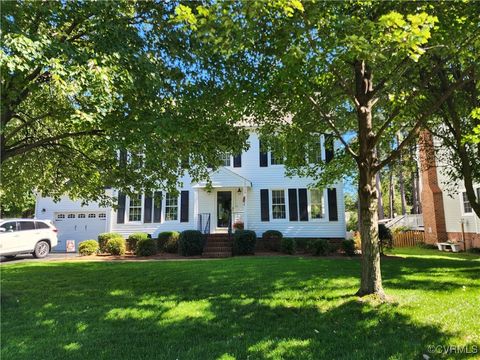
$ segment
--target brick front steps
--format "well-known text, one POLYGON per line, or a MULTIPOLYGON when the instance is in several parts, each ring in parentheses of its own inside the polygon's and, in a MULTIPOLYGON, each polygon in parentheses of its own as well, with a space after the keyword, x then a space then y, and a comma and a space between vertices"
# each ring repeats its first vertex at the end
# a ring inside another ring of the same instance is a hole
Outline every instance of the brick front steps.
POLYGON ((229 241, 228 234, 208 234, 206 242, 202 256, 206 258, 217 258, 232 257, 232 240, 229 241))

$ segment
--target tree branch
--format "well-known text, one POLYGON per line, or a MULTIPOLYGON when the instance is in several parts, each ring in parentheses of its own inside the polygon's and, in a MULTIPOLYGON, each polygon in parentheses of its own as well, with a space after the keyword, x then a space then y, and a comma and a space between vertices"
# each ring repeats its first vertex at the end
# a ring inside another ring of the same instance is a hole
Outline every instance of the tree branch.
POLYGON ((427 110, 416 120, 414 127, 410 131, 403 141, 398 145, 396 149, 391 152, 389 156, 382 161, 376 166, 374 168, 375 171, 378 171, 390 163, 398 157, 405 146, 413 140, 426 119, 439 109, 443 104, 452 94, 456 90, 460 88, 470 81, 473 81, 473 77, 472 77, 458 81, 454 84, 427 110))
POLYGON ((42 139, 30 144, 26 144, 13 148, 5 149, 1 161, 2 163, 6 160, 11 157, 20 155, 39 147, 43 146, 47 144, 56 145, 56 141, 68 138, 78 137, 85 136, 98 136, 103 134, 105 131, 97 129, 91 129, 93 130, 82 131, 71 133, 66 133, 42 139))
POLYGON ((350 146, 345 140, 338 129, 328 115, 324 114, 319 105, 311 96, 308 96, 308 98, 317 109, 319 113, 324 119, 328 124, 333 131, 334 131, 335 135, 342 143, 345 147, 346 151, 357 161, 358 161, 358 156, 353 150, 350 146))

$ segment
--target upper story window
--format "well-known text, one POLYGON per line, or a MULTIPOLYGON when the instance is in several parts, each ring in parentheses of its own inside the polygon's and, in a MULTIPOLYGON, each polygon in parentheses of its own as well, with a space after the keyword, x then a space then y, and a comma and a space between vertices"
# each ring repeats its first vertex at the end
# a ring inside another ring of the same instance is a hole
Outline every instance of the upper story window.
POLYGON ((466 214, 471 214, 473 211, 470 203, 467 197, 467 193, 466 192, 462 192, 463 211, 466 214))
POLYGON ((314 219, 320 219, 324 217, 323 195, 322 191, 318 189, 311 189, 310 192, 310 206, 311 218, 314 219))
POLYGON ((280 156, 276 154, 272 151, 271 154, 271 165, 280 165, 284 163, 284 159, 283 156, 280 156))
POLYGON ((225 154, 224 156, 223 154, 222 160, 222 164, 223 166, 227 166, 227 167, 231 166, 231 156, 229 154, 225 154))
POLYGON ((128 220, 131 222, 139 222, 141 221, 142 211, 142 195, 140 194, 129 198, 128 215, 128 220))
POLYGON ((322 135, 318 136, 317 141, 315 141, 308 146, 308 161, 311 163, 319 163, 323 161, 324 160, 323 153, 323 146, 324 148, 323 142, 324 140, 322 135))
POLYGON ((286 217, 285 191, 283 190, 272 190, 272 218, 275 219, 285 219, 286 217))
POLYGON ((178 196, 168 193, 167 192, 165 199, 165 221, 174 221, 178 220, 178 196))

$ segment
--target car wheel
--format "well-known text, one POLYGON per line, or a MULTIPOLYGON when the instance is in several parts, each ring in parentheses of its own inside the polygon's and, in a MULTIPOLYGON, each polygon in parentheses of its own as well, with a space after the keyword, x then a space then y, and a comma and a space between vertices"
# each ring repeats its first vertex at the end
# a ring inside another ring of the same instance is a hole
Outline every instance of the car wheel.
POLYGON ((6 255, 5 258, 9 259, 13 259, 17 256, 15 255, 6 255))
POLYGON ((34 250, 33 255, 36 258, 43 258, 47 256, 50 250, 49 244, 45 241, 39 241, 36 245, 34 250))

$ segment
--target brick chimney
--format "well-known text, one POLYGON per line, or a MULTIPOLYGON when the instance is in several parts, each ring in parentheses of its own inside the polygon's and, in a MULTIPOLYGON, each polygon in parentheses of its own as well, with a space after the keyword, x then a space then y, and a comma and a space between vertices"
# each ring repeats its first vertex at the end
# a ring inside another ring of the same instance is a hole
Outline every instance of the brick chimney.
POLYGON ((422 179, 422 189, 421 196, 425 234, 425 242, 430 244, 447 241, 447 235, 442 191, 439 186, 435 156, 435 152, 432 134, 429 131, 425 130, 420 133, 419 150, 422 179))

